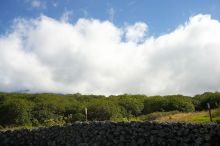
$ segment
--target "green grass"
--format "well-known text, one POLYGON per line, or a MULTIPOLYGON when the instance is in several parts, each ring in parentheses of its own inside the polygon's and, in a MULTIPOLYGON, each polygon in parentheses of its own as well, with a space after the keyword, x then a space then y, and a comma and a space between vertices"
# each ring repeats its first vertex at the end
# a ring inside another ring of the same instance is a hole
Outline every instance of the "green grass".
POLYGON ((172 111, 170 112, 156 112, 145 115, 143 115, 139 117, 141 121, 152 121, 157 120, 157 119, 165 116, 169 116, 180 112, 176 111, 172 111))
POLYGON ((16 125, 13 126, 2 127, 1 126, 0 131, 4 131, 11 130, 11 131, 19 129, 30 129, 35 128, 29 125, 19 126, 14 126, 16 125))
POLYGON ((150 121, 154 121, 158 119, 159 118, 170 115, 172 115, 180 112, 176 111, 172 111, 170 112, 156 112, 145 115, 138 116, 136 117, 131 117, 133 116, 129 117, 123 117, 114 119, 111 121, 120 122, 132 122, 130 121, 137 122, 150 121))
MULTIPOLYGON (((193 117, 192 118, 193 121, 198 122, 209 122, 210 120, 210 118, 208 112, 206 112, 200 115, 199 114, 193 117)), ((220 109, 215 109, 217 110, 213 110, 212 113, 212 118, 213 122, 219 122, 220 120, 220 109)))
MULTIPOLYGON (((181 122, 198 123, 205 123, 210 122, 210 120, 209 116, 208 111, 202 111, 200 112, 181 113, 177 113, 173 115, 164 116, 156 118, 155 121, 162 122, 181 122)), ((213 122, 219 122, 220 120, 220 109, 214 109, 216 110, 212 110, 212 116, 213 122)))

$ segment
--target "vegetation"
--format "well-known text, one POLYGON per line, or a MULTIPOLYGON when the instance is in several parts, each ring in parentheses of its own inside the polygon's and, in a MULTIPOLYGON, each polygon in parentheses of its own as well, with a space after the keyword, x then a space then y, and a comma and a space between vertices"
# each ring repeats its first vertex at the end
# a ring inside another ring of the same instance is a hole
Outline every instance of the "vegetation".
MULTIPOLYGON (((167 121, 165 122, 182 122, 199 123, 197 122, 201 123, 205 123, 210 122, 210 120, 209 115, 207 111, 200 111, 202 112, 197 112, 183 113, 169 114, 165 116, 158 117, 154 119, 156 121, 163 122, 167 121)), ((212 118, 213 122, 220 122, 220 109, 216 109, 212 110, 212 118)))
MULTIPOLYGON (((59 94, 43 93, 39 94, 17 93, 6 93, 0 92, 0 129, 7 127, 30 126, 43 126, 61 124, 69 123, 77 121, 85 121, 84 107, 88 108, 88 120, 97 120, 126 121, 141 121, 156 120, 161 117, 170 117, 171 114, 175 114, 179 112, 189 112, 188 116, 195 111, 202 111, 207 109, 207 102, 209 102, 212 108, 220 108, 220 93, 218 92, 213 93, 209 92, 193 97, 179 95, 165 96, 156 96, 134 95, 130 95, 126 94, 122 95, 105 97, 100 95, 93 95, 69 94, 65 95, 59 94)), ((192 121, 207 119, 201 115, 193 114, 192 121)), ((215 116, 218 121, 219 114, 214 113, 215 116)), ((175 119, 172 115, 171 118, 175 119)))
POLYGON ((196 110, 200 111, 206 109, 207 105, 207 103, 210 103, 210 105, 212 108, 216 108, 220 107, 220 92, 216 92, 214 93, 210 92, 206 92, 206 93, 200 95, 196 95, 193 99, 195 100, 193 100, 196 110))
POLYGON ((146 114, 147 114, 158 111, 166 111, 164 112, 170 111, 174 111, 174 110, 186 112, 191 112, 195 110, 195 108, 192 101, 192 98, 180 95, 175 95, 173 96, 163 96, 165 97, 160 96, 150 97, 145 100, 144 105, 143 113, 146 114))
POLYGON ((171 111, 169 112, 155 112, 145 115, 143 115, 139 117, 140 121, 158 121, 159 118, 160 120, 160 118, 172 115, 179 113, 179 111, 171 111))

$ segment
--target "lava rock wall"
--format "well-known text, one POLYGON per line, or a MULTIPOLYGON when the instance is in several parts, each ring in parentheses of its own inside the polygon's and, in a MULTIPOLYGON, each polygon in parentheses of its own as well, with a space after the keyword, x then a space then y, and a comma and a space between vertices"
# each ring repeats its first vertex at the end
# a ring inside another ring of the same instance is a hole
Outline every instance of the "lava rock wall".
POLYGON ((108 122, 77 122, 70 125, 60 126, 54 126, 45 128, 31 129, 33 130, 23 129, 11 131, 0 131, 0 146, 64 146, 161 146, 185 146, 189 145, 204 146, 220 146, 220 124, 212 123, 214 124, 197 124, 175 123, 163 123, 141 122, 120 123, 108 122))

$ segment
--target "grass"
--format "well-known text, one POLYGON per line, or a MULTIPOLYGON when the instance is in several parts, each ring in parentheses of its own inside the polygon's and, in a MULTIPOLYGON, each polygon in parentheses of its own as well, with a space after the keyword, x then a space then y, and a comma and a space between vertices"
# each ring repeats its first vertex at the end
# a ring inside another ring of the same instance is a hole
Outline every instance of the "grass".
POLYGON ((169 116, 180 112, 176 111, 172 111, 170 112, 156 112, 145 115, 140 116, 139 119, 142 121, 154 121, 158 119, 159 118, 166 117, 164 116, 169 116))
POLYGON ((176 111, 172 111, 170 112, 156 112, 145 115, 143 115, 135 117, 125 117, 111 120, 117 122, 132 122, 130 121, 137 122, 150 121, 154 121, 158 119, 159 118, 170 115, 175 114, 180 112, 176 111))
POLYGON ((26 125, 22 126, 12 126, 2 127, 1 126, 0 131, 4 131, 11 130, 11 131, 21 129, 32 129, 33 127, 29 125, 26 125))
MULTIPOLYGON (((162 122, 180 122, 197 123, 206 123, 210 122, 210 120, 209 116, 208 111, 202 111, 200 112, 183 113, 178 113, 171 115, 164 116, 156 118, 155 121, 162 122)), ((212 110, 212 116, 213 122, 219 122, 220 120, 220 109, 214 109, 216 110, 212 110)))

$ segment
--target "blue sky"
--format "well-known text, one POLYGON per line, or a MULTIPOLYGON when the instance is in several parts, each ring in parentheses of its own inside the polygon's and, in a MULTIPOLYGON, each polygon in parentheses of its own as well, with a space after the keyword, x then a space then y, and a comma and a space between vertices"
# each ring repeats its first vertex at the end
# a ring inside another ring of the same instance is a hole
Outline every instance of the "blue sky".
POLYGON ((14 19, 19 17, 28 18, 35 18, 43 14, 50 17, 57 19, 61 17, 64 12, 71 12, 70 22, 75 23, 79 18, 93 18, 101 20, 111 20, 116 26, 121 26, 127 23, 131 24, 139 21, 147 23, 149 27, 149 33, 155 36, 171 31, 176 28, 179 24, 183 24, 189 17, 195 15, 199 13, 206 14, 211 14, 213 18, 220 20, 220 0, 0 0, 0 33, 4 33, 8 30, 10 25, 14 19))

